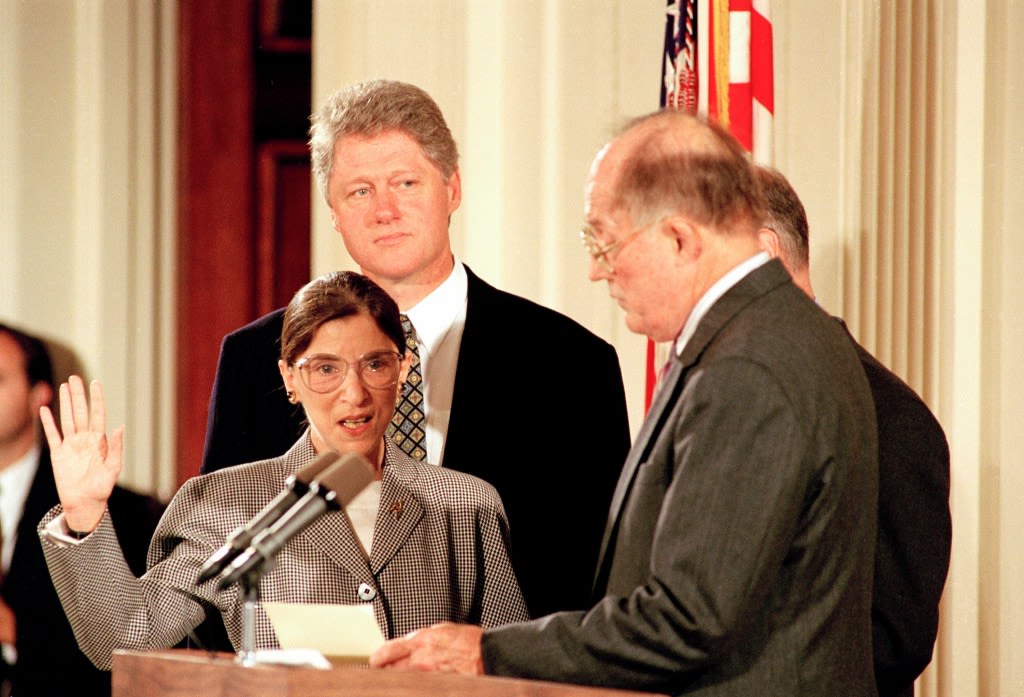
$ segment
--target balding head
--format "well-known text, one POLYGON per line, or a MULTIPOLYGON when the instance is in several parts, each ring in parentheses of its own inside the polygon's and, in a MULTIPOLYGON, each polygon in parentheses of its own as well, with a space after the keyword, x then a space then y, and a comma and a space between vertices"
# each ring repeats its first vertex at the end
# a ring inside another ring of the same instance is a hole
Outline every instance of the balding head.
POLYGON ((698 300, 717 280, 759 251, 758 231, 763 217, 761 195, 748 158, 740 145, 725 130, 691 115, 664 110, 633 121, 596 156, 588 179, 584 210, 587 222, 583 237, 594 260, 590 267, 591 280, 607 280, 610 293, 625 311, 628 328, 660 342, 675 338, 698 300))
POLYGON ((630 121, 609 147, 610 154, 615 154, 617 205, 628 211, 636 222, 653 220, 666 215, 682 214, 718 232, 752 234, 761 223, 763 203, 747 154, 735 139, 720 126, 682 112, 665 110, 630 121))

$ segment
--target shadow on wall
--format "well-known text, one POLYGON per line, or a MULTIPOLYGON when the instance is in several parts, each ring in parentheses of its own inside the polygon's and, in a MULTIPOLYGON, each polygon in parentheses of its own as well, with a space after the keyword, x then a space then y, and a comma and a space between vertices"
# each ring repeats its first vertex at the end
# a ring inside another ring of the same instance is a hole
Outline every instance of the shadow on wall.
POLYGON ((80 375, 87 383, 89 378, 85 373, 84 365, 75 350, 63 343, 45 336, 39 336, 46 345, 50 355, 54 373, 54 382, 56 387, 67 380, 71 374, 80 375))

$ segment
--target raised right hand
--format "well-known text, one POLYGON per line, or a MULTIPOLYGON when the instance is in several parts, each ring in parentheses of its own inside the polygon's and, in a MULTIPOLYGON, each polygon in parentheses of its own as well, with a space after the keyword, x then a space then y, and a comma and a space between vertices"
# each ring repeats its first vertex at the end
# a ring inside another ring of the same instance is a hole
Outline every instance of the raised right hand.
POLYGON ((98 381, 93 381, 90 386, 91 409, 85 394, 84 384, 80 376, 73 376, 58 389, 63 438, 50 409, 44 406, 39 412, 50 449, 55 481, 68 527, 76 531, 90 532, 98 526, 121 469, 123 449, 124 426, 117 428, 108 440, 106 433, 106 412, 102 388, 98 381))

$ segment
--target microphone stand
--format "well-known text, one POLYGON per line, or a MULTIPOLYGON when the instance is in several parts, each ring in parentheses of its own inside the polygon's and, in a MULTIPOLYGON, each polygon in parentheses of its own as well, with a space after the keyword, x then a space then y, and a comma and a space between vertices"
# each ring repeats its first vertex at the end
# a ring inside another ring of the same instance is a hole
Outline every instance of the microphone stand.
POLYGON ((260 566, 243 575, 239 582, 243 594, 242 627, 241 645, 236 656, 236 662, 245 667, 250 667, 256 665, 256 610, 260 601, 259 585, 264 569, 262 564, 260 566))
MULTIPOLYGON (((357 455, 350 455, 345 459, 332 465, 318 479, 314 479, 306 494, 271 525, 254 537, 245 552, 233 558, 229 565, 220 571, 218 588, 222 589, 235 582, 240 583, 243 600, 241 644, 235 661, 243 666, 253 666, 260 662, 260 655, 256 648, 256 613, 260 602, 259 583, 283 545, 328 510, 338 510, 371 482, 375 471, 365 459, 357 455)), ((219 564, 219 553, 213 556, 219 564)))

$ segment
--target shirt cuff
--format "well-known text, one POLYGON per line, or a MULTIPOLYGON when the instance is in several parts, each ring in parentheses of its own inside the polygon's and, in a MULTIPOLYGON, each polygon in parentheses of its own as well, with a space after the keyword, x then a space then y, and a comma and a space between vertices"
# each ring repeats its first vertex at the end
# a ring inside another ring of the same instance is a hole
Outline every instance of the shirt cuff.
POLYGON ((79 544, 89 536, 79 538, 70 534, 70 529, 66 523, 64 514, 60 513, 45 526, 43 532, 49 540, 58 546, 74 546, 79 544))

